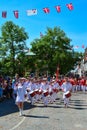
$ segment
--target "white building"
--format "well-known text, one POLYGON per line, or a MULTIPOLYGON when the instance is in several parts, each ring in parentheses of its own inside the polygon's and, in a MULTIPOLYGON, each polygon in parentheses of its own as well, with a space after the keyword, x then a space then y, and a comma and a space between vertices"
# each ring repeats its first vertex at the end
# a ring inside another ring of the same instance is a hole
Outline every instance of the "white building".
POLYGON ((78 65, 76 73, 81 77, 82 76, 87 76, 87 49, 86 47, 84 54, 84 56, 83 61, 82 59, 79 65, 78 65))

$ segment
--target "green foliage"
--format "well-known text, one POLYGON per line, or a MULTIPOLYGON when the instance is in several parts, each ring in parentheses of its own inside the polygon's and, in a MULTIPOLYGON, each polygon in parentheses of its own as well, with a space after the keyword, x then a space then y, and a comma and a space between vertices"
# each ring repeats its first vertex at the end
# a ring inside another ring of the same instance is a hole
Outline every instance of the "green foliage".
POLYGON ((71 48, 73 47, 70 45, 71 39, 67 37, 66 33, 58 27, 50 28, 48 27, 44 35, 39 39, 34 39, 31 43, 31 52, 32 52, 36 55, 26 55, 26 52, 23 51, 27 49, 26 43, 26 39, 28 39, 28 35, 25 31, 23 27, 20 28, 19 26, 14 24, 12 21, 8 21, 3 25, 1 29, 2 33, 2 37, 0 40, 0 53, 1 57, 0 60, 0 64, 1 70, 3 74, 8 74, 14 76, 15 73, 17 73, 21 76, 25 75, 27 77, 31 72, 35 72, 38 74, 39 72, 44 73, 49 73, 53 75, 56 71, 58 64, 60 69, 59 70, 60 74, 65 74, 70 71, 78 61, 82 59, 80 58, 84 56, 83 55, 82 53, 74 52, 71 48))
MULTIPOLYGON (((12 69, 12 75, 14 75, 16 70, 15 57, 17 57, 19 53, 20 54, 22 51, 23 53, 23 50, 27 48, 26 44, 25 42, 27 38, 28 40, 28 35, 25 31, 23 27, 20 28, 17 24, 16 26, 12 21, 7 21, 3 26, 2 24, 1 30, 2 34, 0 42, 1 50, 0 49, 1 55, 1 57, 4 57, 4 59, 7 58, 7 60, 9 56, 10 59, 9 68, 12 69)), ((6 64, 7 69, 8 68, 8 64, 6 64)), ((3 61, 5 62, 5 60, 3 61)))
POLYGON ((70 44, 71 39, 66 36, 65 32, 58 27, 54 27, 53 29, 51 28, 47 28, 46 34, 42 37, 40 39, 36 39, 31 43, 32 47, 32 51, 37 55, 35 56, 37 60, 36 59, 35 63, 36 61, 39 67, 38 69, 40 70, 42 68, 49 71, 52 75, 55 72, 58 65, 60 66, 60 72, 61 74, 65 74, 67 72, 72 69, 77 59, 74 51, 74 55, 73 56, 73 51, 71 50, 72 46, 70 44), (41 62, 39 64, 38 60, 39 61, 41 62))

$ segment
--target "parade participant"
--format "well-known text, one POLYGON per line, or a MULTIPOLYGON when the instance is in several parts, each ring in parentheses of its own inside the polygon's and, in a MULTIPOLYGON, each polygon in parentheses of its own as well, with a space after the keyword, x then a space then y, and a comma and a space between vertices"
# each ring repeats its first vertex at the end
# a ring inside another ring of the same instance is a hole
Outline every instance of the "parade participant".
POLYGON ((63 92, 63 96, 64 102, 65 107, 67 108, 69 104, 69 97, 72 95, 70 93, 72 89, 72 85, 69 81, 68 77, 65 77, 65 81, 62 85, 61 87, 63 92))
POLYGON ((79 86, 78 80, 75 76, 74 80, 74 84, 72 88, 72 92, 74 92, 78 90, 78 84, 79 86))
POLYGON ((85 77, 81 77, 80 81, 81 89, 85 94, 86 88, 86 81, 85 77))
POLYGON ((21 117, 23 114, 23 106, 25 98, 27 94, 26 89, 23 85, 23 81, 22 78, 18 80, 20 81, 19 82, 17 86, 16 87, 17 95, 16 99, 16 103, 19 109, 20 115, 21 117))
POLYGON ((37 103, 40 99, 39 95, 39 91, 40 87, 39 80, 36 80, 35 85, 35 91, 34 89, 35 93, 35 97, 37 103))
POLYGON ((34 105, 36 101, 35 94, 36 96, 35 89, 35 79, 33 77, 33 80, 32 78, 29 86, 30 86, 29 98, 31 102, 32 105, 34 105))
POLYGON ((81 90, 80 85, 80 79, 77 79, 76 77, 75 84, 76 84, 75 89, 76 92, 81 90))
POLYGON ((76 86, 75 82, 75 78, 71 77, 72 78, 69 78, 70 83, 72 84, 72 92, 75 92, 75 86, 76 86))
POLYGON ((32 84, 32 80, 29 78, 28 77, 28 81, 26 85, 24 86, 26 86, 27 94, 27 99, 31 101, 31 98, 30 93, 32 90, 32 86, 31 88, 32 84))
POLYGON ((43 99, 42 98, 42 96, 43 90, 41 88, 41 80, 40 78, 38 83, 39 95, 39 100, 43 99))
POLYGON ((53 84, 50 80, 49 85, 49 92, 50 98, 49 99, 49 103, 53 103, 54 101, 53 95, 53 91, 52 87, 53 89, 53 84))
POLYGON ((58 97, 58 92, 60 87, 58 82, 54 80, 52 90, 53 88, 53 99, 54 103, 55 101, 58 97))
POLYGON ((49 91, 48 93, 49 88, 48 81, 45 79, 44 79, 41 84, 41 90, 43 90, 43 94, 42 97, 44 105, 45 106, 49 105, 48 104, 48 99, 49 91))

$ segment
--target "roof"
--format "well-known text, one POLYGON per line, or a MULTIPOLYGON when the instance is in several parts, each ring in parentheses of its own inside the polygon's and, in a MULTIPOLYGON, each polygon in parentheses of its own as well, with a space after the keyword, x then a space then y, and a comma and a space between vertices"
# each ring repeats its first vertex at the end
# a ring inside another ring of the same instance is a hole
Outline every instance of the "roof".
POLYGON ((26 53, 26 55, 31 56, 36 55, 34 53, 29 51, 29 52, 26 53))

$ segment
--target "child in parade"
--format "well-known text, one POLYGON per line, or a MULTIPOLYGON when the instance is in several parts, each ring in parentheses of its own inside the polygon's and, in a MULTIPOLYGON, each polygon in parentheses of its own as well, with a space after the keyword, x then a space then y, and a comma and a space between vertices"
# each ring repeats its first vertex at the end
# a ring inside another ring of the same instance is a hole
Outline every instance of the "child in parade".
POLYGON ((69 104, 69 98, 71 95, 72 85, 69 81, 68 77, 65 77, 65 81, 62 85, 61 87, 63 92, 63 96, 65 108, 67 108, 69 104))

